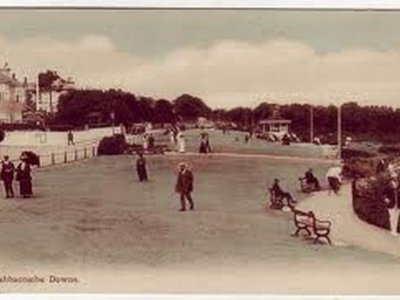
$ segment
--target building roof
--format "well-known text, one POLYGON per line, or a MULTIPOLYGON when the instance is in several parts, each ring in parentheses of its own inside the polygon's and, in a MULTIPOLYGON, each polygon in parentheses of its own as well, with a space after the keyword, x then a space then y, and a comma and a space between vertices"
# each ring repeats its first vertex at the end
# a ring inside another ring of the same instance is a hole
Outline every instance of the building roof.
POLYGON ((291 122, 291 120, 278 118, 273 118, 269 119, 266 119, 259 121, 259 124, 263 125, 264 124, 290 124, 291 122))

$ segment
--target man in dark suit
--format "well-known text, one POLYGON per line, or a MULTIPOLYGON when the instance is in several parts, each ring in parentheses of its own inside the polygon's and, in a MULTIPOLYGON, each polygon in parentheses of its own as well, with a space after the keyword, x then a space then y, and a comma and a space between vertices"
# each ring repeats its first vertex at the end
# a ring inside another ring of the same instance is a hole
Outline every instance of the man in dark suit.
POLYGON ((1 179, 4 183, 5 190, 6 194, 6 198, 14 198, 13 183, 15 169, 14 164, 10 161, 8 156, 4 156, 4 160, 3 160, 0 174, 1 178, 1 179))
POLYGON ((179 166, 179 172, 177 177, 176 188, 176 192, 180 194, 180 197, 181 207, 179 211, 184 211, 186 210, 186 206, 185 199, 187 199, 190 205, 190 210, 194 210, 194 205, 193 200, 191 196, 191 192, 193 191, 193 183, 194 179, 193 174, 192 172, 188 170, 187 165, 186 163, 180 163, 179 166))
POLYGON ((276 197, 281 197, 286 200, 288 204, 292 204, 297 202, 292 196, 289 192, 283 191, 279 184, 279 179, 277 178, 274 179, 274 183, 272 186, 272 190, 276 197))
POLYGON ((138 153, 139 157, 136 162, 136 168, 139 179, 140 182, 147 181, 148 179, 147 172, 146 161, 144 157, 142 152, 138 153))
POLYGON ((313 173, 313 169, 310 168, 306 173, 305 171, 305 176, 306 182, 307 184, 314 185, 314 186, 316 190, 320 190, 320 186, 319 181, 315 176, 313 173))

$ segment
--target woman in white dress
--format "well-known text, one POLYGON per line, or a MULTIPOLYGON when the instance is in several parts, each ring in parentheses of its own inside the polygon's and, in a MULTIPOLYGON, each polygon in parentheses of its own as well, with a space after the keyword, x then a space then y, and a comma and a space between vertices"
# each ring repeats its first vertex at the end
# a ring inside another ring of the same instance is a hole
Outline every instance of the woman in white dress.
POLYGON ((179 151, 180 153, 184 153, 185 151, 185 138, 183 133, 181 132, 179 132, 178 135, 178 141, 179 151))

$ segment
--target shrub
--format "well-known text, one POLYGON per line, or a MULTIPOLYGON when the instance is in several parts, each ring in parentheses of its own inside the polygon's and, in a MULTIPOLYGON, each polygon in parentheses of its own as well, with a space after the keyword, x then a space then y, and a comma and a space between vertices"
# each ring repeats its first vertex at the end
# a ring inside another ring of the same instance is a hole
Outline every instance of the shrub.
POLYGON ((370 158, 375 156, 376 155, 372 153, 367 151, 361 150, 356 149, 342 148, 341 152, 341 156, 343 159, 362 158, 370 158))
POLYGON ((345 162, 343 168, 343 174, 345 177, 354 179, 361 178, 366 178, 371 176, 375 174, 377 169, 376 164, 377 164, 375 160, 371 159, 361 158, 350 158, 352 159, 345 160, 345 162))
POLYGON ((127 148, 127 144, 125 138, 125 136, 121 134, 118 134, 113 136, 105 137, 101 140, 98 149, 98 155, 119 155, 124 153, 127 148))
POLYGON ((390 145, 386 145, 378 148, 378 152, 384 154, 393 155, 399 155, 400 153, 400 147, 398 146, 390 145))
POLYGON ((370 224, 389 230, 390 226, 389 215, 386 203, 384 201, 385 190, 388 185, 387 179, 383 177, 379 177, 374 180, 368 180, 364 179, 361 181, 353 182, 353 207, 354 211, 359 218, 364 221, 370 224))

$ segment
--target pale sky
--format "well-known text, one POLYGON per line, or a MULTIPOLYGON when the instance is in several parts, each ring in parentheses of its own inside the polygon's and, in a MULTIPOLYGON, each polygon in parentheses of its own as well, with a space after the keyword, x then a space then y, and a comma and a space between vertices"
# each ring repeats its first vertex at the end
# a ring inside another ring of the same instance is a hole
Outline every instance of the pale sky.
POLYGON ((212 107, 254 106, 263 101, 286 103, 291 101, 327 104, 354 100, 362 104, 372 104, 400 106, 397 99, 400 94, 400 11, 361 11, 217 10, 26 10, 0 10, 0 65, 7 61, 20 78, 27 76, 31 81, 37 72, 49 69, 56 70, 65 77, 73 77, 79 87, 107 88, 121 88, 136 94, 168 99, 172 99, 183 93, 189 93, 201 97, 212 107))

